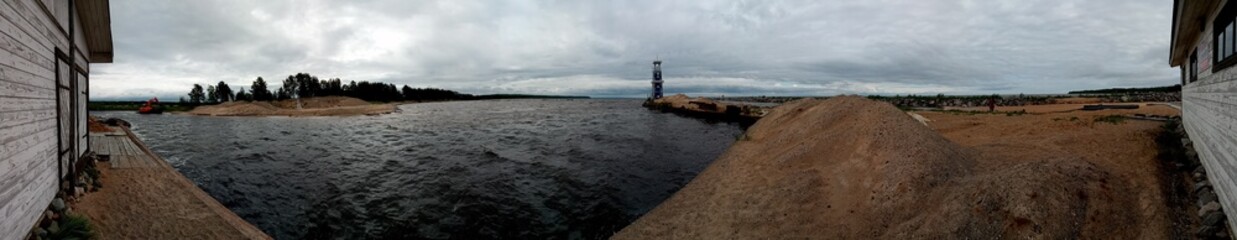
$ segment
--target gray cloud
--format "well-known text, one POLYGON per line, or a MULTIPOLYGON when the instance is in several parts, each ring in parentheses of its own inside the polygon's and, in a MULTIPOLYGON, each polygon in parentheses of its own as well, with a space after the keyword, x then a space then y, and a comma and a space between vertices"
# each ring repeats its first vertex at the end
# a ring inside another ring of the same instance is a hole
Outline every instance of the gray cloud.
POLYGON ((116 63, 94 66, 92 92, 96 99, 182 96, 193 83, 225 82, 246 87, 258 75, 274 82, 298 71, 347 80, 382 81, 419 87, 443 87, 471 93, 517 93, 590 95, 602 97, 639 97, 647 93, 651 59, 664 59, 668 91, 693 94, 762 95, 903 94, 1061 93, 1073 89, 1169 85, 1177 82, 1177 72, 1165 63, 1172 3, 1146 0, 1048 1, 651 1, 407 1, 385 0, 341 1, 317 0, 293 1, 174 1, 132 0, 112 2, 116 63))

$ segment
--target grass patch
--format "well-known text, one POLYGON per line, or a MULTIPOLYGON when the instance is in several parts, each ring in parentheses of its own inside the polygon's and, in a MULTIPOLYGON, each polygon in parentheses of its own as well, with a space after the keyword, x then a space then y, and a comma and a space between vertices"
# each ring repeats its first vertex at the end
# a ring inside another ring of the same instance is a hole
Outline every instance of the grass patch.
POLYGON ((1126 117, 1122 115, 1106 115, 1108 116, 1104 116, 1098 117, 1093 119, 1093 122, 1099 123, 1101 122, 1108 123, 1116 125, 1124 123, 1126 117))
POLYGON ((59 225, 58 229, 51 229, 48 233, 48 239, 95 239, 96 236, 93 230, 93 227, 89 219, 83 216, 75 214, 70 214, 63 217, 59 220, 59 225))

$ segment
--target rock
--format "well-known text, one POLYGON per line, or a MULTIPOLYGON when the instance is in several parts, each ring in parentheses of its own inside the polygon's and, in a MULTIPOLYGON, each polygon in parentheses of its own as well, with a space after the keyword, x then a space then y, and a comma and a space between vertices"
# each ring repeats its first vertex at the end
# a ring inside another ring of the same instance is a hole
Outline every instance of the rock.
POLYGON ((51 202, 52 210, 53 210, 57 212, 60 212, 64 210, 66 206, 64 200, 61 198, 56 198, 51 202))
POLYGON ((1212 191, 1204 191, 1200 194, 1198 194, 1198 198, 1196 202, 1198 206, 1202 206, 1209 202, 1216 201, 1218 200, 1218 196, 1212 191))
POLYGON ((35 228, 34 231, 34 235, 40 238, 46 238, 49 232, 46 230, 42 228, 35 228))
POLYGON ((1206 226, 1201 226, 1196 233, 1196 236, 1203 237, 1211 236, 1212 235, 1218 230, 1216 227, 1206 226))
POLYGON ((1199 209, 1197 213, 1200 218, 1204 217, 1206 214, 1215 211, 1220 210, 1220 206, 1218 202, 1213 201, 1206 204, 1205 204, 1201 207, 1199 209))
POLYGON ((1193 178, 1196 179, 1200 179, 1202 176, 1202 174, 1198 172, 1194 172, 1193 174, 1193 178))
MULTIPOLYGON (((81 186, 74 188, 75 196, 75 198, 80 198, 85 195, 86 192, 84 187, 79 187, 81 186)), ((84 186, 84 184, 82 185, 84 186)))
POLYGON ((54 221, 47 227, 47 231, 50 233, 56 233, 60 232, 61 229, 60 229, 58 221, 54 221))
POLYGON ((1220 211, 1215 211, 1210 213, 1206 214, 1206 216, 1202 218, 1202 222, 1204 226, 1210 226, 1215 227, 1222 223, 1226 216, 1220 211))
POLYGON ((1181 142, 1183 146, 1192 146, 1192 140, 1191 140, 1188 138, 1181 138, 1181 142))
POLYGON ((1204 180, 1199 182, 1195 183, 1193 187, 1193 192, 1197 194, 1201 191, 1205 189, 1210 189, 1210 186, 1209 181, 1204 180))

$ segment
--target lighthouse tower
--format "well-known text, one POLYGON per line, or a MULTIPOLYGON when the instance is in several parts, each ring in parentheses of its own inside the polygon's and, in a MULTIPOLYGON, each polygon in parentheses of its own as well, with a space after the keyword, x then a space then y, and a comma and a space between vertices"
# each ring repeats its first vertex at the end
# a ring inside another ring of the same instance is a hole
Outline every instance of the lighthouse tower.
POLYGON ((661 69, 661 61, 656 59, 653 63, 653 69, 652 92, 652 99, 659 99, 663 97, 662 86, 663 83, 661 69))

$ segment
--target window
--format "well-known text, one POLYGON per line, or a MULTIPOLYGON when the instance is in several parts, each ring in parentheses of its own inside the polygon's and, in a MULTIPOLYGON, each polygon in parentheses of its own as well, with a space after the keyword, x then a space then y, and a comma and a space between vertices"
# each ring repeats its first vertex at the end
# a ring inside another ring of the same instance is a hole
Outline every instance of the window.
MULTIPOLYGON (((1237 18, 1237 4, 1225 4, 1221 12, 1212 24, 1213 27, 1211 43, 1212 50, 1211 61, 1206 63, 1210 63, 1212 72, 1224 69, 1237 63, 1237 45, 1237 24, 1233 24, 1237 18)), ((1193 81, 1196 76, 1190 80, 1193 81)))
MULTIPOLYGON (((1188 79, 1191 84, 1197 80, 1198 69, 1198 65, 1197 54, 1195 53, 1191 53, 1188 68, 1189 68, 1188 73, 1188 79)), ((1196 52, 1198 51, 1193 51, 1196 52)))

